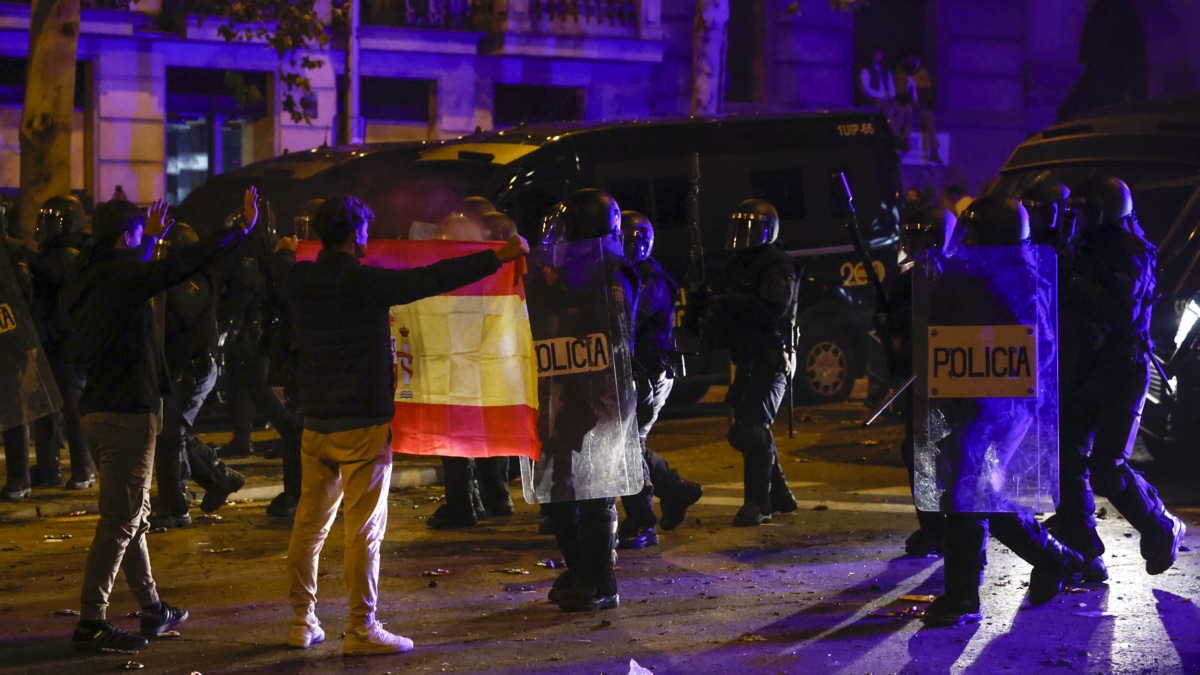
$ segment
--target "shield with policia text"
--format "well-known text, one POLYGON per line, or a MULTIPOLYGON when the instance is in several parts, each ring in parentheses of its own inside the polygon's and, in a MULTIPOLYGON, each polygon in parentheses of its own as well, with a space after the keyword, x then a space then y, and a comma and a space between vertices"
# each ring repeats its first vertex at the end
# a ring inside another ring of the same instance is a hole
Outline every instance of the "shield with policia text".
POLYGON ((633 298, 626 297, 617 262, 596 239, 537 247, 530 253, 526 289, 538 374, 540 456, 536 462, 522 459, 522 482, 528 503, 546 503, 620 496, 638 493, 645 485, 635 416, 636 392, 632 377, 630 344, 633 298))
POLYGON ((61 409, 61 399, 24 298, 20 292, 16 277, 6 254, 0 250, 0 429, 6 429, 28 423, 61 409))
POLYGON ((952 256, 933 256, 917 264, 913 279, 914 386, 915 470, 914 497, 919 510, 949 512, 1013 512, 1028 508, 1038 512, 1053 511, 1058 499, 1058 385, 1056 256, 1048 246, 1004 246, 1000 247, 959 247, 952 256))

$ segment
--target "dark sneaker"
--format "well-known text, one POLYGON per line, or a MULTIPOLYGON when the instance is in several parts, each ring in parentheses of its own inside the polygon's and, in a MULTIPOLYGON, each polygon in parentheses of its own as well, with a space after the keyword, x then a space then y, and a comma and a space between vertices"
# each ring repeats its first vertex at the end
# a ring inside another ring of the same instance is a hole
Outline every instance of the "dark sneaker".
POLYGON ((32 492, 30 487, 26 485, 20 485, 6 484, 0 491, 0 500, 14 502, 19 502, 26 498, 31 496, 32 492))
POLYGON ((62 473, 56 470, 52 471, 42 471, 35 467, 30 471, 31 487, 48 487, 52 488, 62 486, 63 484, 63 477, 62 473))
POLYGON ((942 595, 935 599, 927 608, 923 617, 925 625, 931 627, 957 627, 979 622, 982 618, 978 597, 968 598, 956 598, 949 595, 942 595))
POLYGON ((660 540, 654 527, 648 527, 629 532, 619 533, 617 548, 624 549, 641 549, 647 546, 657 545, 660 540))
POLYGON ((477 526, 478 521, 475 510, 461 510, 455 509, 444 503, 427 520, 427 526, 433 529, 446 529, 477 526))
POLYGON ((770 494, 772 513, 790 513, 798 510, 798 504, 792 492, 788 489, 777 489, 773 487, 770 494))
POLYGON ((286 492, 283 492, 276 496, 266 508, 266 512, 268 516, 282 518, 290 518, 294 517, 298 503, 297 499, 286 492))
POLYGON ((1142 537, 1142 554, 1146 561, 1146 570, 1148 574, 1153 575, 1161 574, 1172 567, 1177 559, 1179 549, 1186 531, 1186 526, 1181 520, 1172 514, 1164 511, 1164 515, 1170 520, 1170 532, 1157 537, 1142 537))
POLYGON ((229 443, 219 448, 218 451, 219 456, 223 459, 231 457, 244 457, 253 456, 257 453, 253 443, 249 440, 234 439, 229 443))
POLYGON ((188 512, 180 516, 175 516, 168 514, 162 514, 152 513, 149 517, 149 523, 152 528, 156 529, 160 528, 171 529, 190 527, 193 523, 191 515, 188 512))
POLYGON ((732 524, 736 527, 745 527, 762 525, 771 522, 772 517, 770 513, 764 514, 755 504, 744 504, 736 514, 732 524))
POLYGON ((497 501, 490 504, 485 504, 485 511, 487 515, 496 517, 509 516, 514 513, 514 505, 510 497, 506 497, 504 501, 497 501))
POLYGON ((562 611, 577 612, 597 611, 615 608, 619 606, 619 594, 615 593, 611 595, 587 598, 573 597, 564 598, 557 603, 562 611))
POLYGON ((922 527, 914 532, 905 540, 905 550, 907 555, 915 557, 933 557, 943 555, 944 538, 922 527))
POLYGON ((65 485, 65 489, 75 491, 89 489, 95 485, 95 478, 94 475, 81 478, 72 477, 65 485))
POLYGON ((662 515, 658 524, 665 530, 669 531, 674 529, 682 523, 689 507, 699 501, 703 493, 702 487, 698 484, 686 481, 669 499, 661 499, 660 504, 662 515))
POLYGON ((231 469, 226 469, 226 475, 214 482, 213 489, 206 491, 201 504, 201 510, 205 513, 211 513, 217 510, 227 502, 229 496, 242 488, 246 482, 243 475, 231 469))
POLYGON ((141 613, 141 626, 140 631, 142 636, 149 638, 157 637, 168 631, 172 630, 188 618, 188 612, 183 609, 171 606, 164 601, 159 600, 158 607, 143 609, 141 613))
POLYGON ((76 649, 82 651, 108 652, 113 651, 135 651, 147 646, 148 641, 142 637, 126 632, 115 627, 107 621, 95 621, 86 626, 81 623, 77 625, 72 636, 72 642, 76 649))

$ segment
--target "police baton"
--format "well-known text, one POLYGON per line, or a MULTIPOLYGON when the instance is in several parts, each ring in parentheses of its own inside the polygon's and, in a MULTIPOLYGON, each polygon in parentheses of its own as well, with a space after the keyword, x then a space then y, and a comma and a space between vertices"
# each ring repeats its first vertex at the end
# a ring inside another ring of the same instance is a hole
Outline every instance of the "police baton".
POLYGON ((864 422, 863 426, 869 426, 911 386, 916 378, 915 374, 909 377, 872 415, 869 419, 864 422))
POLYGON ((794 378, 798 368, 796 348, 798 341, 798 326, 793 325, 790 334, 790 341, 789 350, 791 354, 792 366, 787 382, 788 408, 789 413, 788 418, 788 435, 789 439, 794 438, 794 378))

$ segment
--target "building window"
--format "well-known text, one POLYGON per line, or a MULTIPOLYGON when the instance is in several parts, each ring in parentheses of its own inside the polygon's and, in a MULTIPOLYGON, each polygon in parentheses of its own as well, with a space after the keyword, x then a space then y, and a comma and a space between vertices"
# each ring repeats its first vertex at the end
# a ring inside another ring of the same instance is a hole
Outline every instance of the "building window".
MULTIPOLYGON (((0 57, 0 105, 23 105, 27 70, 27 59, 18 57, 0 57)), ((86 88, 86 62, 76 62, 75 83, 73 101, 73 106, 76 110, 85 108, 86 88)))
POLYGON ((582 89, 571 87, 496 84, 494 92, 494 126, 499 127, 514 126, 523 123, 530 124, 544 122, 572 121, 581 119, 582 103, 582 89))
MULTIPOLYGON (((359 113, 362 118, 369 120, 428 124, 432 119, 431 109, 436 83, 432 80, 379 77, 361 77, 359 91, 359 113)), ((346 91, 346 81, 344 76, 338 76, 339 95, 344 96, 346 91)))

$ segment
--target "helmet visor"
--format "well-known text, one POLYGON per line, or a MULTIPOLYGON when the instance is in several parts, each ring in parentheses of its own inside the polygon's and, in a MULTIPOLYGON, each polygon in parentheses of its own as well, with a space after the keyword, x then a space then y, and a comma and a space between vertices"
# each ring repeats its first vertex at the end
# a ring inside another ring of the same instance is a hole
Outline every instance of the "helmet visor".
POLYGON ((725 245, 726 251, 734 251, 750 249, 768 243, 768 237, 769 233, 767 224, 758 220, 734 218, 730 224, 725 245))

